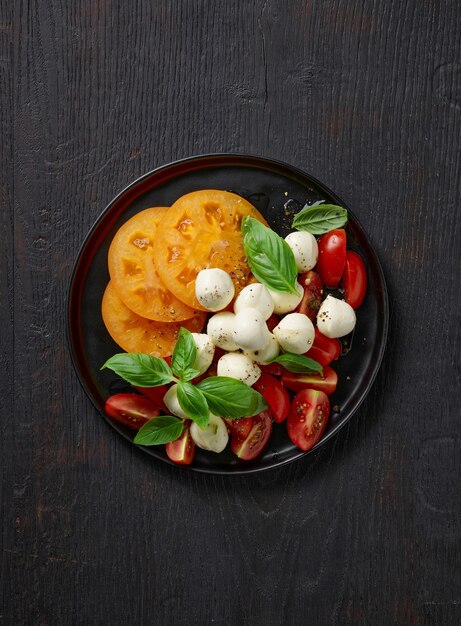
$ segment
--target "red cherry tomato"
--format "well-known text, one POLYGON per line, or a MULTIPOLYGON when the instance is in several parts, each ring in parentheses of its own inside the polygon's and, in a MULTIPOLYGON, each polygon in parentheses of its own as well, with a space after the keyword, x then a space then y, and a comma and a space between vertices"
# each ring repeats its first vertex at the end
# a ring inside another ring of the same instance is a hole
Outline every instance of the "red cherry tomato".
POLYGON ((284 388, 279 380, 270 374, 263 372, 258 380, 253 386, 264 398, 269 406, 271 412, 274 419, 278 424, 284 421, 288 415, 290 408, 290 398, 287 392, 284 388))
POLYGON ((328 396, 321 391, 312 389, 304 389, 295 396, 287 422, 287 428, 288 434, 292 442, 298 447, 305 451, 310 450, 320 439, 325 429, 329 417, 330 407, 328 396))
POLYGON ((224 420, 226 423, 231 436, 236 436, 245 439, 248 435, 253 425, 253 417, 249 417, 245 418, 233 419, 227 418, 224 420))
POLYGON ((152 401, 145 397, 135 394, 125 393, 127 394, 119 394, 111 396, 107 399, 105 406, 106 413, 112 418, 122 424, 132 429, 137 430, 144 424, 151 419, 159 416, 160 410, 152 401))
POLYGON ((295 310, 297 312, 307 315, 311 321, 315 320, 322 301, 323 287, 320 277, 315 271, 307 271, 301 275, 298 282, 301 284, 304 290, 303 298, 295 310))
POLYGON ((327 286, 332 288, 337 287, 343 274, 346 260, 346 233, 344 229, 335 229, 321 236, 318 241, 319 251, 319 256, 316 268, 323 283, 327 286))
POLYGON ((258 365, 262 371, 262 372, 270 374, 274 376, 276 376, 280 377, 286 370, 278 363, 273 362, 275 363, 263 364, 258 364, 258 365))
POLYGON ((184 430, 180 438, 172 442, 166 443, 166 452, 169 458, 177 464, 188 465, 192 463, 195 453, 195 443, 190 434, 190 422, 186 420, 184 430))
POLYGON ((277 326, 280 321, 280 317, 275 314, 273 314, 267 319, 266 324, 270 332, 272 332, 275 327, 277 326))
POLYGON ((342 281, 345 292, 345 300, 355 309, 361 306, 365 296, 367 288, 367 272, 363 261, 359 254, 351 250, 347 250, 346 255, 345 269, 342 277, 342 281))
POLYGON ((314 389, 322 391, 328 395, 332 394, 336 389, 338 377, 335 371, 330 366, 325 366, 322 374, 304 374, 288 372, 282 376, 282 381, 285 387, 293 391, 299 391, 305 389, 314 389))
POLYGON ((136 389, 155 403, 164 412, 168 413, 168 410, 166 406, 163 401, 163 398, 169 388, 167 385, 161 385, 161 386, 145 388, 141 387, 136 387, 136 389))
POLYGON ((341 342, 337 339, 332 339, 327 337, 320 332, 316 326, 315 331, 315 338, 312 346, 305 355, 319 363, 323 367, 330 364, 330 363, 340 357, 341 352, 341 342))
POLYGON ((253 418, 253 424, 251 429, 246 437, 236 436, 232 437, 231 446, 232 451, 242 460, 251 460, 257 457, 263 450, 269 438, 272 431, 272 417, 270 411, 264 411, 253 418))

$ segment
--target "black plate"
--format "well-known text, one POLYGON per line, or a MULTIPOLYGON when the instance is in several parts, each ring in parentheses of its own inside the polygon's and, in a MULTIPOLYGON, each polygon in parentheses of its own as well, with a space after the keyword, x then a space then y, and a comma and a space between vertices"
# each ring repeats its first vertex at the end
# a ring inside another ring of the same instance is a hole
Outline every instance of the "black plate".
MULTIPOLYGON (((293 215, 306 203, 321 200, 346 206, 338 197, 309 175, 284 163, 254 156, 230 154, 193 157, 158 168, 133 182, 113 200, 95 223, 85 240, 75 265, 68 295, 68 338, 74 366, 87 394, 108 423, 127 439, 133 439, 133 432, 107 418, 104 413, 104 402, 108 395, 116 392, 115 375, 108 370, 100 371, 101 365, 113 354, 120 351, 105 329, 100 312, 103 293, 108 282, 107 255, 109 245, 116 231, 126 220, 139 211, 150 206, 169 206, 183 194, 199 189, 214 188, 232 191, 246 198, 257 207, 280 236, 288 234, 293 215)), ((350 353, 340 358, 334 365, 339 377, 337 391, 331 397, 331 404, 340 406, 340 413, 333 413, 323 437, 313 450, 332 437, 352 416, 366 396, 378 371, 385 348, 389 316, 387 290, 379 261, 366 235, 351 211, 347 206, 350 218, 347 226, 348 246, 361 254, 367 265, 369 286, 365 301, 357 312, 357 322, 350 353)), ((279 466, 309 454, 294 447, 287 436, 285 424, 275 425, 268 447, 258 459, 251 462, 239 461, 228 448, 220 455, 198 450, 191 469, 214 474, 238 474, 256 472, 279 466)), ((158 459, 170 463, 163 446, 141 449, 158 459)))

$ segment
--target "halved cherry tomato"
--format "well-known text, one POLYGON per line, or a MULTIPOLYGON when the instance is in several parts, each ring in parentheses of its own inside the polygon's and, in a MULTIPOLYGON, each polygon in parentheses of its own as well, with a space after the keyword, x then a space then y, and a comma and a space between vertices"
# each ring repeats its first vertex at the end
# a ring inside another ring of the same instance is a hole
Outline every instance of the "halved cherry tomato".
POLYGON ((155 403, 160 409, 168 414, 169 411, 163 401, 163 397, 164 397, 169 388, 167 385, 161 385, 161 386, 145 388, 141 387, 136 387, 136 389, 155 403))
POLYGON ((280 423, 284 421, 288 415, 290 408, 290 398, 287 392, 279 380, 264 371, 253 386, 265 399, 271 411, 273 417, 276 422, 280 423))
POLYGON ((262 371, 269 374, 280 377, 286 371, 282 366, 281 364, 274 362, 275 363, 263 364, 258 364, 258 365, 262 371))
POLYGON ((274 328, 278 325, 280 321, 280 317, 275 314, 273 314, 267 319, 266 324, 270 332, 272 332, 274 328))
POLYGON ((303 298, 294 311, 307 315, 311 321, 315 320, 322 301, 323 289, 323 285, 319 275, 315 272, 310 270, 301 275, 298 282, 300 283, 304 290, 303 298))
POLYGON ((231 442, 231 449, 241 460, 251 460, 257 457, 263 450, 269 438, 272 431, 272 417, 270 411, 264 411, 253 418, 253 424, 251 429, 246 437, 234 436, 231 442))
POLYGON ((363 302, 367 288, 367 273, 365 265, 360 255, 353 251, 347 249, 346 256, 345 269, 342 277, 342 281, 345 292, 345 300, 355 309, 360 307, 363 302))
POLYGON ((160 410, 152 401, 145 397, 135 394, 119 394, 111 396, 107 399, 105 406, 105 410, 108 415, 120 423, 132 429, 137 430, 144 424, 151 419, 160 415, 160 410))
POLYGON ((322 374, 305 374, 288 372, 282 376, 282 381, 285 387, 293 391, 299 391, 303 389, 314 389, 322 391, 328 395, 332 394, 336 389, 338 377, 335 371, 330 366, 324 366, 322 374))
POLYGON ((310 450, 320 439, 325 429, 329 417, 330 409, 330 405, 328 397, 324 392, 312 389, 304 389, 295 396, 287 422, 287 432, 292 442, 298 447, 305 451, 310 450))
POLYGON ((227 418, 224 420, 226 423, 231 436, 235 436, 244 439, 247 437, 253 425, 253 417, 249 417, 245 418, 233 419, 227 418))
POLYGON ((190 422, 186 420, 184 430, 181 436, 176 440, 166 444, 166 452, 169 458, 177 464, 188 465, 192 463, 195 453, 195 443, 190 434, 190 422))
POLYGON ((339 357, 341 353, 341 342, 337 339, 332 339, 327 337, 320 332, 316 326, 315 329, 315 337, 313 345, 305 355, 318 362, 322 367, 328 365, 339 357))
POLYGON ((344 229, 335 229, 323 235, 318 239, 319 255, 318 261, 316 265, 316 269, 319 274, 322 281, 325 285, 332 288, 337 287, 343 274, 346 260, 346 233, 344 229))

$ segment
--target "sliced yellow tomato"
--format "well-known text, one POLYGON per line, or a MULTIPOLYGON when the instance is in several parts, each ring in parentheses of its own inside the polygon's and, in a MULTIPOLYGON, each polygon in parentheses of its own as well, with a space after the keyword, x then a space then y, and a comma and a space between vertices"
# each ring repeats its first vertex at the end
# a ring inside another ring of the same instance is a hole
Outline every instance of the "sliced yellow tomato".
POLYGON ((196 312, 173 295, 162 282, 157 273, 153 260, 153 253, 156 243, 156 233, 158 225, 166 215, 167 207, 156 207, 146 209, 133 216, 118 230, 111 243, 108 255, 108 265, 112 284, 118 295, 127 307, 140 316, 157 321, 166 322, 182 321, 193 317, 196 312))
POLYGON ((161 279, 176 297, 192 308, 204 310, 195 297, 195 282, 197 274, 204 268, 219 268, 229 273, 234 284, 236 296, 245 285, 250 272, 245 256, 241 231, 241 222, 244 216, 250 215, 266 225, 265 219, 247 200, 235 194, 219 190, 200 190, 182 196, 167 211, 157 231, 156 242, 153 252, 156 269, 161 279))
POLYGON ((192 332, 200 332, 205 324, 206 314, 202 312, 198 312, 191 318, 182 322, 171 323, 158 322, 139 316, 127 307, 118 296, 110 281, 104 293, 102 304, 102 316, 106 327, 113 340, 124 350, 128 352, 140 352, 159 357, 163 357, 171 355, 178 336, 179 331, 182 325, 192 332))

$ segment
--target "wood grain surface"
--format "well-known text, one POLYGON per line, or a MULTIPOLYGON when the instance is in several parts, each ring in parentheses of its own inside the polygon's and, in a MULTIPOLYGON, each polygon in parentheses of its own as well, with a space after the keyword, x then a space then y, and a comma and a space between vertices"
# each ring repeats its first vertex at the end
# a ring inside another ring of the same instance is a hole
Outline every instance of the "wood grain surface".
POLYGON ((455 625, 461 623, 461 478, 460 365, 461 7, 459 0, 264 0, 223 2, 208 0, 13 0, 0 3, 2 143, 1 225, 2 237, 0 360, 2 371, 1 494, 2 516, 2 625, 327 625, 455 625), (158 165, 193 154, 225 151, 248 152, 281 159, 310 172, 346 199, 369 234, 383 264, 391 300, 391 329, 385 361, 368 399, 340 435, 306 460, 260 475, 232 478, 197 475, 156 462, 132 447, 105 424, 88 401, 71 366, 66 343, 66 290, 79 246, 92 223, 112 197, 134 178, 158 165))

